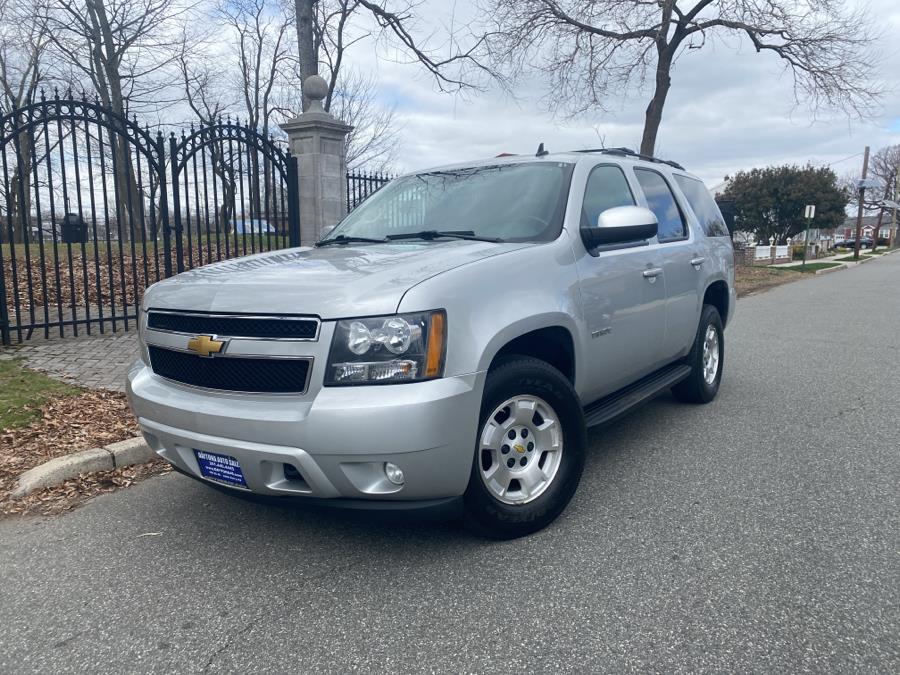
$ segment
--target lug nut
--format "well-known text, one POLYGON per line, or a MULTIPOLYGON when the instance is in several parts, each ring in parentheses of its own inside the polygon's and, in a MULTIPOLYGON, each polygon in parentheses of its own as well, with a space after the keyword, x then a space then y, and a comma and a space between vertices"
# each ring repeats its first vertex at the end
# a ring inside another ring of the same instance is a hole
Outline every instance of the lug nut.
POLYGON ((507 461, 507 465, 510 469, 511 468, 515 465, 515 461, 513 458, 509 458, 507 461))
POLYGON ((527 438, 528 434, 528 429, 526 428, 522 430, 521 434, 523 438, 527 438))
POLYGON ((508 433, 508 437, 510 440, 515 439, 516 435, 516 433, 514 430, 510 430, 508 433))
POLYGON ((501 448, 501 452, 504 454, 508 454, 510 452, 510 448, 509 446, 504 444, 501 448))
POLYGON ((527 458, 523 457, 520 460, 520 464, 521 466, 525 466, 527 463, 527 458))
POLYGON ((527 449, 529 452, 533 450, 534 448, 534 444, 533 442, 529 442, 527 445, 527 449))

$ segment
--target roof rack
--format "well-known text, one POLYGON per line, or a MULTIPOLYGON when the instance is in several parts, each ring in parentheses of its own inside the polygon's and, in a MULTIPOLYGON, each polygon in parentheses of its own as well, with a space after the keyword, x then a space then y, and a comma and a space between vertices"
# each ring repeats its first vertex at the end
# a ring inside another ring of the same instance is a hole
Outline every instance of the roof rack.
POLYGON ((665 164, 681 170, 685 170, 683 166, 676 162, 670 160, 666 160, 639 153, 629 148, 623 147, 615 148, 603 148, 576 150, 575 152, 582 153, 597 153, 621 156, 627 156, 634 157, 651 162, 665 164))

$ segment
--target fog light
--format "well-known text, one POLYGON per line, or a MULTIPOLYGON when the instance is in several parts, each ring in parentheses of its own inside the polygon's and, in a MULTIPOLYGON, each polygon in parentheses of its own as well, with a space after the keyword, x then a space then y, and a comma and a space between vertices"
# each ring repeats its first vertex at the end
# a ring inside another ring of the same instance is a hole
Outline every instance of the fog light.
POLYGON ((384 466, 385 475, 392 484, 401 485, 404 483, 404 475, 400 467, 395 464, 387 461, 384 466))

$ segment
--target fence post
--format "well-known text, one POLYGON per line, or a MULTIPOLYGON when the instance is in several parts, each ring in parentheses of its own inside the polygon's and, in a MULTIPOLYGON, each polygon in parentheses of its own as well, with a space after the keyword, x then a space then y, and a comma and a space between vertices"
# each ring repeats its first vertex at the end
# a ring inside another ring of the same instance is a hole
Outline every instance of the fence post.
POLYGON ((184 272, 184 260, 182 238, 183 227, 181 222, 180 203, 179 176, 179 167, 176 156, 177 140, 174 132, 172 132, 169 139, 169 159, 171 167, 171 174, 172 194, 175 238, 176 258, 176 268, 178 273, 184 272))
POLYGON ((299 189, 298 166, 297 158, 289 154, 287 160, 287 167, 286 178, 288 185, 287 197, 288 201, 288 225, 289 243, 290 247, 297 247, 301 245, 301 234, 299 200, 298 195, 299 189))
POLYGON ((303 90, 310 103, 305 112, 280 126, 289 137, 289 148, 297 163, 296 179, 298 187, 300 240, 305 245, 311 244, 319 238, 324 228, 337 224, 347 213, 346 157, 345 140, 352 127, 337 119, 323 109, 322 102, 328 91, 327 83, 319 75, 312 75, 304 83, 303 90))
POLYGON ((156 134, 156 155, 158 178, 159 200, 159 214, 163 237, 164 261, 164 273, 167 278, 173 275, 171 256, 171 237, 166 190, 165 151, 165 140, 161 131, 156 134))
MULTIPOLYGON (((11 342, 7 301, 5 272, 3 264, 2 245, 2 241, 0 241, 0 343, 4 346, 9 346, 11 342)), ((15 245, 11 243, 10 249, 13 256, 15 255, 15 245)))

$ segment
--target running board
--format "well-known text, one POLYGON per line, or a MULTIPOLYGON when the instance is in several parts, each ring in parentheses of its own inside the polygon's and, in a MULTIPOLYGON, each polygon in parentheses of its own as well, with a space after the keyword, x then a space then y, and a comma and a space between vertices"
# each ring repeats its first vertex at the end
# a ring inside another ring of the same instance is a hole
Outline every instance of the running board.
POLYGON ((683 364, 672 364, 661 369, 587 406, 584 411, 586 427, 591 427, 607 423, 652 398, 662 391, 671 387, 686 378, 691 372, 691 368, 683 364))

